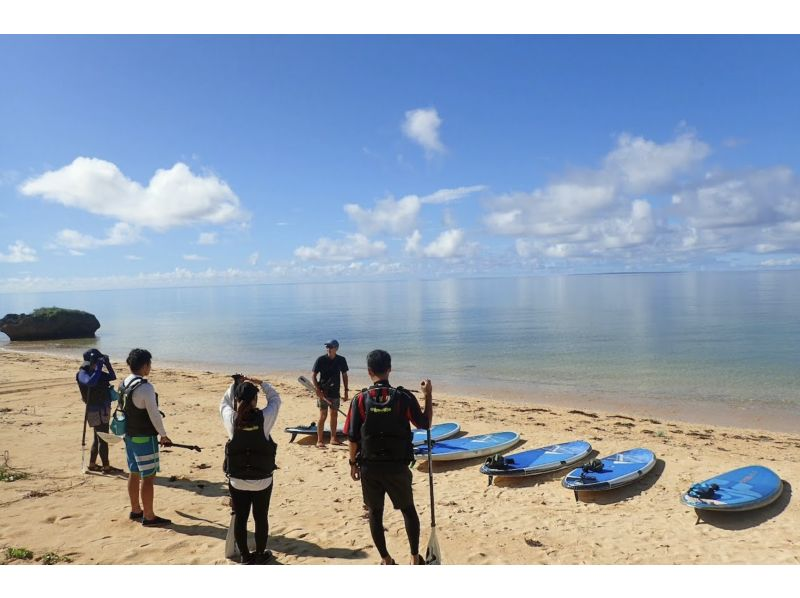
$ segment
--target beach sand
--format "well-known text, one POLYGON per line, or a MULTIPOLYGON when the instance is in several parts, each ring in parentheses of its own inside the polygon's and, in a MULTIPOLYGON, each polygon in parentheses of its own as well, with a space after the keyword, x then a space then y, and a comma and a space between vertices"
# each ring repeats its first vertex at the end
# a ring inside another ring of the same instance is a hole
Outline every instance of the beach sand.
MULTIPOLYGON (((492 487, 478 470, 483 459, 434 464, 437 534, 446 564, 672 564, 719 563, 798 564, 800 557, 796 536, 800 523, 800 507, 791 498, 794 480, 800 480, 800 435, 661 420, 623 413, 512 403, 449 394, 434 381, 435 421, 459 421, 464 435, 510 430, 519 432, 522 440, 511 452, 576 439, 589 440, 599 457, 637 446, 653 449, 659 460, 654 470, 633 485, 606 492, 583 493, 579 502, 559 483, 567 471, 516 480, 496 480, 492 487), (786 483, 782 497, 771 506, 747 513, 706 515, 699 523, 695 512, 680 503, 680 496, 692 483, 750 463, 771 467, 786 483)), ((0 484, 0 562, 34 562, 48 551, 71 558, 74 563, 141 564, 225 564, 224 542, 230 515, 222 465, 225 436, 217 409, 230 379, 220 374, 155 367, 149 378, 159 393, 167 431, 174 442, 201 445, 203 452, 164 448, 155 493, 155 513, 173 519, 173 527, 150 530, 130 521, 125 478, 80 472, 83 405, 73 378, 78 363, 58 357, 0 351, 0 455, 7 453, 9 466, 29 474, 28 478, 0 484), (9 547, 24 547, 35 553, 33 561, 9 560, 5 553, 9 547)), ((270 511, 270 547, 280 564, 376 564, 379 560, 362 512, 360 484, 350 479, 347 446, 317 449, 311 436, 290 443, 284 427, 309 424, 318 416, 313 398, 295 381, 298 373, 247 372, 268 379, 282 396, 283 404, 273 435, 280 448, 270 511)), ((421 547, 423 553, 431 530, 427 468, 423 462, 414 468, 414 492, 422 526, 421 547)), ((385 518, 388 548, 398 562, 407 563, 407 545, 401 514, 387 507, 385 518)), ((111 446, 112 465, 125 468, 123 443, 111 446)), ((367 385, 367 379, 350 379, 353 390, 367 385)), ((119 377, 128 373, 123 362, 113 362, 119 377)))

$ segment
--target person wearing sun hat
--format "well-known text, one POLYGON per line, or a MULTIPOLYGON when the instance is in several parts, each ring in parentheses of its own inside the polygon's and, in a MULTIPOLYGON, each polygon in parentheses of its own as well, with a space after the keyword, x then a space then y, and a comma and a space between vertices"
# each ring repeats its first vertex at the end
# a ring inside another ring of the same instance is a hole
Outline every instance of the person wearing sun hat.
POLYGON ((339 347, 339 340, 333 339, 324 343, 327 353, 317 358, 312 369, 312 378, 317 394, 317 405, 319 409, 319 417, 317 427, 317 448, 324 448, 324 426, 329 412, 330 416, 331 445, 343 445, 336 436, 338 413, 340 402, 340 374, 344 387, 344 395, 348 399, 348 366, 345 357, 337 354, 339 347))
POLYGON ((108 433, 111 410, 111 389, 110 382, 117 378, 108 357, 95 348, 84 351, 83 361, 76 375, 76 379, 82 399, 86 406, 85 415, 87 424, 93 429, 94 439, 91 447, 89 471, 108 473, 122 473, 121 469, 111 466, 109 459, 109 450, 107 442, 98 436, 98 432, 108 433), (99 456, 103 466, 96 464, 99 456))

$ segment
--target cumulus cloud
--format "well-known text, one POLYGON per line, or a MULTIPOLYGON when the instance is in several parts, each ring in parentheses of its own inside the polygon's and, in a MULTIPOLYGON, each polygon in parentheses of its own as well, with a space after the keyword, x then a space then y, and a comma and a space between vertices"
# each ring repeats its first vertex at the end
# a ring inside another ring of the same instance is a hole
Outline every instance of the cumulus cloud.
POLYGON ((358 233, 347 235, 344 240, 334 240, 327 238, 320 238, 314 247, 304 246, 298 247, 293 254, 302 260, 315 260, 341 262, 369 258, 381 255, 386 252, 386 244, 382 241, 371 241, 363 234, 358 233))
POLYGON ((474 245, 469 245, 465 243, 465 232, 461 229, 451 229, 443 232, 431 243, 424 248, 423 253, 426 257, 445 259, 457 257, 470 254, 474 251, 474 245))
POLYGON ((78 157, 72 163, 57 170, 47 172, 20 185, 19 192, 30 197, 38 197, 133 225, 164 231, 177 227, 196 224, 217 224, 246 221, 249 217, 241 208, 239 199, 226 183, 213 175, 195 175, 186 164, 180 162, 168 169, 158 169, 145 187, 126 177, 114 163, 95 158, 78 157))
POLYGON ((200 255, 194 254, 184 254, 182 258, 186 261, 206 261, 208 258, 200 255))
POLYGON ((800 257, 791 257, 793 258, 779 259, 772 259, 766 260, 761 262, 760 266, 771 267, 800 266, 800 257))
POLYGON ((599 255, 603 252, 630 248, 653 243, 659 235, 659 220, 654 213, 653 206, 643 195, 668 192, 682 186, 684 176, 690 176, 710 153, 710 148, 692 133, 684 132, 671 141, 662 144, 626 133, 617 137, 615 146, 603 159, 599 168, 592 170, 576 170, 556 179, 550 184, 527 193, 511 193, 491 200, 484 222, 488 230, 494 234, 517 236, 515 248, 519 257, 533 257, 537 254, 553 258, 599 255))
POLYGON ((439 137, 439 131, 442 121, 435 108, 423 108, 407 111, 405 114, 405 119, 401 127, 404 135, 424 148, 427 156, 431 156, 437 153, 442 153, 446 150, 439 137))
POLYGON ((405 252, 413 255, 417 255, 421 253, 421 242, 422 236, 419 230, 415 229, 413 233, 408 237, 406 239, 404 250, 405 252))
POLYGON ((83 234, 73 229, 64 229, 58 232, 56 238, 56 245, 69 249, 74 255, 83 255, 83 251, 102 247, 128 245, 141 241, 141 235, 137 228, 126 223, 117 223, 108 230, 105 238, 97 238, 90 235, 83 234))
POLYGON ((8 253, 0 253, 0 262, 7 263, 21 263, 38 261, 37 252, 22 241, 18 239, 16 242, 8 246, 8 253))
POLYGON ((248 263, 252 266, 256 266, 259 260, 260 256, 259 252, 252 252, 248 258, 248 263))
POLYGON ((213 245, 217 243, 218 239, 218 234, 215 232, 204 232, 199 235, 197 242, 198 245, 213 245))
POLYGON ((374 209, 366 209, 356 204, 346 204, 344 208, 345 212, 357 225, 361 233, 371 236, 385 231, 395 234, 405 234, 414 228, 421 206, 421 199, 415 195, 410 195, 397 200, 391 197, 376 201, 374 209))

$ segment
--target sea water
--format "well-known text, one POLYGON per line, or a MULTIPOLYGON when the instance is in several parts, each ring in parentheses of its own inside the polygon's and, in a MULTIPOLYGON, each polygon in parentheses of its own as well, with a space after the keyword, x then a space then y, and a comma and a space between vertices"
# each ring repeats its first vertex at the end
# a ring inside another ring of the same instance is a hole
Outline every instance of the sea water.
POLYGON ((740 413, 746 417, 770 415, 779 422, 800 412, 799 340, 800 336, 800 271, 764 272, 621 274, 378 282, 353 282, 124 290, 0 295, 0 315, 51 306, 81 309, 94 313, 102 324, 97 339, 43 343, 0 342, 0 348, 47 351, 78 357, 87 348, 94 345, 121 362, 133 346, 151 350, 155 365, 175 365, 223 372, 242 371, 261 374, 276 371, 308 374, 325 341, 337 338, 356 378, 366 383, 365 358, 370 349, 383 348, 393 354, 393 383, 415 386, 421 377, 430 377, 447 391, 516 399, 569 397, 603 410, 627 405, 647 409, 670 407, 667 413, 678 416, 691 412, 740 413))

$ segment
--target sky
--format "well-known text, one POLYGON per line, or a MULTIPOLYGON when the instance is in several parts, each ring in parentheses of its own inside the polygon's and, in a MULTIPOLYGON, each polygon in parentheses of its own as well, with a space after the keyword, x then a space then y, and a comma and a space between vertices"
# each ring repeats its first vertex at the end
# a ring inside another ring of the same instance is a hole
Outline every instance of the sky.
POLYGON ((154 286, 490 276, 519 276, 608 272, 783 269, 800 267, 800 70, 796 66, 800 40, 797 36, 381 36, 110 36, 1 35, 0 54, 0 292, 154 286))

